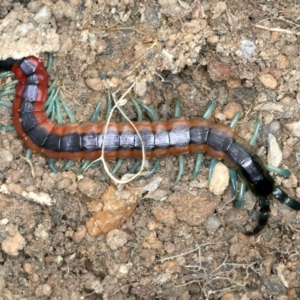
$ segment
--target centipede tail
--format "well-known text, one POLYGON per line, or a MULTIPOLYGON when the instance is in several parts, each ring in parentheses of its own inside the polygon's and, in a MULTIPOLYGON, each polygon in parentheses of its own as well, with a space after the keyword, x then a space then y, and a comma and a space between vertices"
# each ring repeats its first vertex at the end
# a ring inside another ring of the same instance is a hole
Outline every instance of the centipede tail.
POLYGON ((282 203, 288 206, 294 210, 300 211, 300 203, 294 199, 290 198, 287 194, 278 187, 275 187, 273 190, 272 195, 278 200, 282 203))
MULTIPOLYGON (((105 151, 104 155, 106 159, 120 159, 118 165, 122 163, 122 159, 133 158, 142 159, 142 142, 144 146, 146 158, 159 158, 171 155, 176 155, 180 157, 180 171, 176 181, 180 181, 183 170, 183 155, 191 152, 198 154, 194 171, 192 177, 195 178, 199 172, 203 153, 217 159, 223 159, 227 166, 236 170, 243 182, 259 199, 260 209, 257 227, 251 232, 245 234, 256 234, 262 230, 267 223, 270 209, 267 197, 272 195, 282 203, 295 210, 300 210, 300 203, 290 197, 279 188, 275 186, 275 182, 265 165, 255 153, 252 146, 255 142, 260 125, 258 121, 253 139, 248 143, 237 135, 233 129, 238 121, 239 115, 235 116, 231 126, 211 123, 208 119, 215 106, 210 105, 203 118, 190 120, 179 118, 180 112, 180 101, 176 100, 175 118, 165 122, 156 121, 156 116, 152 118, 153 122, 137 121, 135 126, 139 132, 141 139, 129 123, 109 123, 104 144, 104 134, 105 122, 91 122, 84 124, 79 123, 63 125, 57 124, 49 119, 44 106, 47 98, 48 74, 39 59, 33 56, 29 56, 20 60, 9 59, 0 61, 0 69, 14 72, 18 80, 18 84, 16 88, 16 97, 13 103, 13 121, 17 134, 22 138, 25 145, 34 152, 41 153, 50 158, 61 158, 73 160, 100 158, 103 148, 105 151)), ((237 201, 241 207, 245 188, 243 184, 237 201)), ((159 160, 157 160, 151 173, 155 173, 159 165, 159 160)), ((237 191, 236 184, 232 182, 233 189, 237 191)), ((139 120, 142 114, 138 111, 139 120)), ((154 113, 151 108, 148 113, 154 113)), ((236 178, 236 172, 231 172, 236 178)))

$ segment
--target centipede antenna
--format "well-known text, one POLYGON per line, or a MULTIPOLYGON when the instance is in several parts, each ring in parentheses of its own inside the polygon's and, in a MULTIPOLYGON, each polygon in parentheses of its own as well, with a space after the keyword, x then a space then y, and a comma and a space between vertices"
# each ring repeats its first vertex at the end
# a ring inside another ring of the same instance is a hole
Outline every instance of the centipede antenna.
POLYGON ((259 197, 259 202, 260 208, 258 220, 258 224, 254 229, 252 232, 244 232, 245 235, 254 235, 258 233, 264 228, 268 221, 270 210, 269 203, 266 197, 259 197))
POLYGON ((232 120, 231 121, 230 128, 234 129, 236 127, 241 116, 241 112, 239 110, 234 116, 232 120))
POLYGON ((204 114, 203 113, 203 117, 204 119, 208 119, 210 118, 212 114, 214 109, 215 109, 216 104, 215 102, 211 102, 208 107, 204 114))
POLYGON ((139 121, 139 122, 143 120, 143 113, 141 108, 138 102, 139 101, 136 101, 132 96, 131 99, 135 107, 137 115, 137 121, 139 121))
POLYGON ((201 153, 197 155, 196 160, 195 166, 191 177, 190 180, 194 180, 198 175, 200 171, 204 156, 203 153, 201 153))
POLYGON ((12 108, 12 103, 10 102, 5 101, 1 100, 0 101, 0 105, 8 108, 12 108))
POLYGON ((289 170, 280 168, 278 167, 273 166, 269 165, 267 165, 267 168, 269 172, 272 172, 280 175, 284 177, 290 177, 291 173, 289 170))
POLYGON ((246 184, 242 180, 240 187, 238 195, 235 201, 234 202, 234 206, 237 208, 241 208, 243 206, 244 200, 246 189, 246 184))
POLYGON ((229 170, 230 174, 230 183, 233 191, 233 195, 236 195, 237 191, 237 174, 235 169, 230 168, 229 170))
POLYGON ((210 163, 210 165, 208 175, 208 180, 209 182, 211 178, 215 167, 218 162, 218 159, 217 158, 213 158, 210 163))
POLYGON ((257 140, 259 132, 261 128, 261 124, 262 125, 260 120, 257 118, 255 118, 256 125, 254 131, 253 135, 249 143, 251 145, 249 146, 254 146, 257 140))
POLYGON ((278 187, 275 187, 272 193, 274 197, 282 203, 286 205, 295 210, 299 211, 300 209, 300 203, 296 200, 292 198, 291 198, 283 191, 278 187))
POLYGON ((175 179, 174 185, 177 185, 178 183, 181 179, 184 172, 184 166, 185 160, 184 155, 179 155, 178 158, 178 163, 179 169, 176 180, 175 179))
POLYGON ((179 118, 181 115, 181 103, 180 99, 176 98, 173 100, 175 101, 175 105, 174 118, 179 118))

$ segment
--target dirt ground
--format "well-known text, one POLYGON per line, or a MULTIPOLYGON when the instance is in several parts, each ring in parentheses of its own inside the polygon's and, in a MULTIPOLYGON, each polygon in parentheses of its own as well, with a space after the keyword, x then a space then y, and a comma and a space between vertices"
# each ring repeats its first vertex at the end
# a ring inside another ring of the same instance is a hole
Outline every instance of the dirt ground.
MULTIPOLYGON (((30 159, 35 175, 31 174, 31 165, 24 159, 26 149, 14 132, 1 131, 0 174, 0 299, 64 299, 112 299, 152 299, 185 300, 208 299, 237 300, 272 299, 289 300, 300 299, 300 215, 270 197, 271 212, 267 227, 257 236, 246 236, 241 232, 252 229, 256 225, 258 213, 258 199, 248 191, 242 209, 234 209, 232 190, 226 179, 229 172, 220 165, 220 170, 209 185, 207 180, 210 158, 205 158, 201 171, 195 180, 190 179, 196 159, 196 155, 186 155, 184 175, 178 185, 173 185, 178 172, 178 157, 164 157, 156 174, 147 180, 138 179, 130 183, 130 187, 143 187, 150 183, 150 192, 141 192, 135 200, 134 210, 124 223, 108 233, 93 236, 87 231, 86 223, 92 215, 91 202, 98 199, 113 182, 99 178, 106 172, 101 167, 89 169, 80 175, 75 173, 78 163, 68 171, 55 174, 50 169, 48 160, 42 154, 33 154, 30 159)), ((171 119, 174 113, 174 96, 182 100, 181 115, 186 118, 201 117, 212 100, 218 104, 211 120, 229 125, 234 112, 240 110, 243 114, 235 131, 249 141, 254 131, 255 117, 262 121, 262 127, 255 149, 264 161, 289 169, 293 175, 289 178, 275 176, 276 182, 292 197, 300 199, 300 127, 299 123, 300 115, 300 48, 299 44, 300 4, 296 1, 231 1, 171 0, 149 1, 117 0, 59 0, 23 1, 3 0, 0 5, 1 59, 11 56, 37 55, 47 64, 47 50, 54 53, 53 67, 50 73, 51 81, 58 75, 60 92, 80 122, 89 120, 101 95, 106 95, 108 88, 120 96, 135 82, 130 94, 154 108, 161 120, 171 119)), ((12 125, 11 110, 0 106, 0 125, 12 125)), ((133 159, 128 159, 116 176, 120 177, 134 163, 133 159)), ((125 112, 134 120, 137 113, 129 102, 125 112)), ((132 192, 118 187, 121 195, 132 196, 132 192)), ((151 159, 145 164, 145 171, 149 171, 155 160, 151 159)), ((60 166, 65 162, 59 160, 55 165, 60 166)), ((105 119, 105 108, 100 115, 105 119)))

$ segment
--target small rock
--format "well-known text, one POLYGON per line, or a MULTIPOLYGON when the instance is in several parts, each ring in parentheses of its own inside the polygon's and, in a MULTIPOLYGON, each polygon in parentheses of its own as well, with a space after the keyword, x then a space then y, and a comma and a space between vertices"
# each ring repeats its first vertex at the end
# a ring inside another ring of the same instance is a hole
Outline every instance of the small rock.
POLYGON ((267 88, 274 89, 277 87, 277 83, 278 84, 276 79, 270 74, 264 74, 260 76, 259 79, 263 85, 267 88))
POLYGON ((85 81, 86 84, 91 90, 96 91, 103 91, 104 89, 102 82, 102 80, 100 78, 96 77, 94 78, 86 78, 85 81))
POLYGON ((209 75, 212 80, 217 81, 228 80, 230 76, 230 67, 227 65, 223 63, 219 62, 211 62, 208 66, 208 71, 209 75))
POLYGON ((168 198, 169 202, 172 204, 176 211, 177 218, 193 226, 197 226, 206 220, 208 216, 212 215, 219 203, 216 196, 214 196, 206 190, 203 189, 198 192, 196 197, 190 194, 184 193, 185 194, 179 193, 175 193, 168 198))
POLYGON ((205 225, 207 229, 207 230, 211 231, 215 231, 219 229, 219 228, 222 224, 219 219, 214 215, 212 215, 208 217, 205 223, 205 225))
POLYGON ((123 231, 118 229, 113 229, 115 230, 112 230, 107 234, 106 241, 111 250, 115 250, 123 246, 127 243, 128 237, 126 233, 126 232, 123 231))
POLYGON ((216 5, 212 6, 212 19, 214 20, 220 17, 223 13, 224 12, 228 9, 227 8, 226 2, 219 1, 221 2, 217 2, 216 5))
POLYGON ((240 47, 243 54, 243 57, 248 60, 251 61, 253 60, 252 56, 256 49, 256 47, 255 43, 251 40, 247 39, 242 39, 241 42, 240 47))
POLYGON ((147 87, 146 80, 144 79, 140 81, 137 81, 134 88, 136 94, 140 97, 144 97, 146 93, 147 89, 147 87))
POLYGON ((297 137, 300 137, 300 121, 296 122, 288 124, 285 125, 287 129, 291 132, 291 134, 297 137))
POLYGON ((82 178, 84 179, 78 181, 77 186, 80 192, 84 195, 90 198, 99 198, 99 196, 103 193, 106 186, 102 183, 98 181, 96 181, 86 177, 82 178))
POLYGON ((282 160, 282 153, 275 137, 273 134, 268 134, 268 143, 269 145, 268 150, 268 154, 267 158, 268 160, 268 164, 273 166, 278 167, 282 160))
POLYGON ((231 89, 239 88, 241 85, 241 80, 237 78, 229 78, 226 83, 227 83, 227 86, 231 89))
POLYGON ((226 118, 227 119, 231 120, 237 112, 241 112, 243 111, 242 106, 238 103, 234 102, 230 102, 224 107, 223 112, 225 114, 226 118))
POLYGON ((28 274, 32 274, 34 272, 34 268, 32 264, 27 262, 25 263, 24 263, 23 267, 25 272, 28 274))
POLYGON ((26 242, 25 241, 24 237, 18 232, 17 228, 13 227, 15 228, 8 228, 6 231, 7 235, 5 239, 2 243, 2 250, 6 253, 13 256, 17 256, 19 254, 19 250, 22 250, 24 247, 26 242))
POLYGON ((174 226, 176 222, 176 216, 174 208, 170 205, 165 205, 161 203, 158 204, 158 205, 152 208, 152 212, 158 221, 170 226, 174 226))
POLYGON ((41 24, 42 23, 47 24, 45 23, 50 23, 52 14, 51 13, 50 9, 46 6, 43 6, 43 7, 39 9, 39 11, 35 14, 34 19, 37 23, 41 24))
POLYGON ((281 54, 279 55, 278 55, 276 59, 277 59, 276 65, 278 69, 285 69, 289 67, 289 62, 286 56, 281 54))
POLYGON ((209 182, 209 190, 216 195, 222 195, 227 187, 229 182, 229 170, 222 162, 218 162, 215 167, 211 178, 209 182))
POLYGON ((3 294, 6 284, 5 280, 1 275, 0 277, 0 294, 4 295, 3 294))

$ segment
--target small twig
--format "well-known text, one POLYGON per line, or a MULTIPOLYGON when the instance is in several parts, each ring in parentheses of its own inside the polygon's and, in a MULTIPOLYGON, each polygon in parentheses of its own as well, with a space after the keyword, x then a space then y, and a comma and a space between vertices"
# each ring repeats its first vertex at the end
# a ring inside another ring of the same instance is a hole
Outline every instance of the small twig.
POLYGON ((292 30, 285 29, 273 27, 269 28, 268 27, 256 24, 255 27, 258 28, 263 29, 274 32, 278 32, 282 33, 295 35, 298 36, 300 35, 300 32, 295 32, 292 30))

